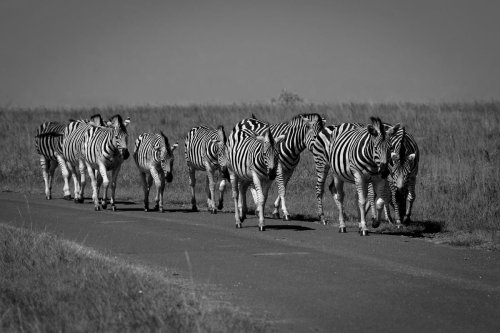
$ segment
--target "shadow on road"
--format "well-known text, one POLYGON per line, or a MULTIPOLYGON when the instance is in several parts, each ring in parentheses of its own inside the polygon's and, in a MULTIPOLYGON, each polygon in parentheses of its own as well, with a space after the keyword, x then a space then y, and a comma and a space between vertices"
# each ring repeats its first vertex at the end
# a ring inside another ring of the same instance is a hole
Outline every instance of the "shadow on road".
POLYGON ((388 235, 401 236, 405 236, 415 238, 420 238, 425 237, 429 234, 438 233, 444 230, 445 225, 445 221, 428 221, 412 221, 406 225, 402 225, 399 229, 394 225, 386 224, 382 224, 379 228, 370 230, 370 233, 388 235))

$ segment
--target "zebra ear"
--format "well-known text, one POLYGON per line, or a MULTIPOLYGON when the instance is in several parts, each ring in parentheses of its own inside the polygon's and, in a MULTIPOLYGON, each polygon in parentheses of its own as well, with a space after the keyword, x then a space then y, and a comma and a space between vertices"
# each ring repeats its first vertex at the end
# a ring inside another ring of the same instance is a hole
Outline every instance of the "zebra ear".
POLYGON ((375 136, 375 137, 378 136, 379 132, 377 131, 373 125, 369 124, 367 127, 367 129, 370 135, 375 136))
POLYGON ((175 150, 178 146, 178 145, 177 141, 175 144, 171 146, 171 152, 175 151, 175 150))
POLYGON ((126 117, 128 118, 124 121, 124 126, 128 126, 130 122, 131 122, 130 117, 126 117))
POLYGON ((415 159, 415 153, 413 153, 408 156, 408 160, 413 163, 415 159))
POLYGON ((387 131, 387 135, 392 136, 398 131, 401 125, 400 124, 399 122, 398 124, 397 124, 392 127, 387 131))

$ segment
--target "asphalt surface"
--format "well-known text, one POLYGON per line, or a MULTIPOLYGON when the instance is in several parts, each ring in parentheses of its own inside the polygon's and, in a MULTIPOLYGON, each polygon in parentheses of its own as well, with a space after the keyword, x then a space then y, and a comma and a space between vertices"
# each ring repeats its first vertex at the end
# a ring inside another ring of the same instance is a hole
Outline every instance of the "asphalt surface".
POLYGON ((124 257, 133 261, 166 268, 175 275, 187 278, 218 291, 217 295, 259 318, 266 318, 272 322, 272 327, 282 332, 500 332, 500 253, 439 245, 419 238, 373 233, 366 237, 360 237, 355 229, 348 229, 348 234, 338 234, 335 226, 326 226, 306 221, 283 221, 266 218, 267 231, 258 232, 258 219, 251 214, 241 229, 235 229, 234 214, 229 212, 212 215, 207 212, 192 213, 180 207, 168 207, 165 213, 143 212, 141 204, 129 202, 118 202, 118 212, 107 211, 95 212, 89 199, 83 205, 60 199, 45 200, 43 195, 2 192, 0 196, 0 223, 49 231, 114 256, 124 257))

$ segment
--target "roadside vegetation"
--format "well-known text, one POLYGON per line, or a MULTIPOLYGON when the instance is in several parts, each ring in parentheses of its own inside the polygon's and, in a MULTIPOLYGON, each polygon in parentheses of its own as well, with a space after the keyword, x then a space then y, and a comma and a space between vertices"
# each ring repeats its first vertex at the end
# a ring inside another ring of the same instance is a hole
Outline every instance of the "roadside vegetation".
POLYGON ((190 282, 172 277, 172 272, 134 265, 104 255, 93 250, 46 233, 36 234, 27 229, 19 229, 0 224, 0 332, 142 332, 146 331, 165 332, 266 332, 269 328, 264 322, 253 319, 228 304, 215 302, 206 294, 207 290, 200 290, 190 282))
MULTIPOLYGON (((236 122, 253 114, 271 123, 285 121, 300 113, 317 112, 327 118, 327 124, 335 124, 343 122, 368 122, 370 116, 378 116, 385 122, 402 124, 416 138, 421 154, 412 225, 399 231, 387 226, 381 228, 379 232, 397 232, 413 236, 432 236, 442 242, 464 246, 497 247, 500 227, 500 166, 500 102, 447 103, 425 104, 400 103, 384 104, 358 103, 328 104, 310 104, 286 91, 286 96, 268 104, 201 105, 177 106, 148 106, 128 107, 116 106, 93 108, 30 109, 0 108, 0 159, 0 181, 2 190, 43 193, 43 181, 38 159, 33 144, 35 128, 45 121, 67 121, 71 119, 87 118, 98 112, 106 119, 117 113, 132 120, 129 129, 129 148, 132 153, 135 139, 144 131, 161 130, 168 136, 170 143, 179 142, 174 165, 174 179, 165 190, 166 210, 170 206, 181 206, 190 207, 190 194, 187 171, 184 160, 184 139, 190 128, 203 124, 213 127, 223 124, 228 135, 236 122)), ((293 218, 315 221, 316 217, 315 184, 316 178, 312 155, 305 151, 287 189, 288 207, 293 218)), ((117 201, 142 201, 142 189, 134 162, 131 158, 123 164, 118 180, 117 191, 117 201)), ((346 210, 351 223, 356 223, 357 213, 353 186, 346 184, 346 210)), ((338 213, 331 195, 325 191, 325 212, 330 222, 337 224, 338 213)), ((201 209, 206 206, 203 175, 200 171, 197 175, 198 204, 201 209)), ((55 198, 62 197, 61 171, 57 170, 53 193, 55 198)), ((268 213, 277 193, 273 185, 267 205, 268 213)), ((225 210, 232 211, 230 191, 226 191, 225 210)), ((86 197, 90 197, 91 189, 87 184, 86 197)))

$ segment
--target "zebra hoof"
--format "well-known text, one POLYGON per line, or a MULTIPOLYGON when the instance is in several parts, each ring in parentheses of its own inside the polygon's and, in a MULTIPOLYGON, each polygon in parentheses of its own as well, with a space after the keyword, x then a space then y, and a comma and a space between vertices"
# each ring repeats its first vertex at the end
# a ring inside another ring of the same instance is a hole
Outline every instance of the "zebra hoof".
POLYGON ((101 204, 102 209, 105 210, 107 209, 107 204, 101 204))
POLYGON ((402 223, 403 225, 407 225, 411 223, 411 219, 410 216, 405 216, 403 219, 402 223))
POLYGON ((280 217, 279 213, 273 213, 272 216, 274 219, 280 219, 280 217))
POLYGON ((144 212, 148 212, 149 210, 149 208, 145 207, 144 210, 144 212))
POLYGON ((239 218, 240 222, 242 222, 246 219, 245 218, 244 216, 240 216, 239 218))
POLYGON ((328 225, 328 221, 325 219, 321 219, 322 226, 323 225, 328 225))
POLYGON ((115 211, 116 213, 117 209, 115 205, 112 205, 111 208, 114 213, 115 211))
POLYGON ((79 203, 84 203, 84 198, 80 198, 76 201, 79 203))
POLYGON ((95 206, 95 211, 100 211, 101 209, 99 206, 95 206))
POLYGON ((265 226, 263 225, 259 225, 259 231, 265 231, 265 226))
POLYGON ((242 228, 242 224, 240 223, 236 223, 236 227, 237 229, 241 229, 242 228))
POLYGON ((380 225, 380 220, 374 219, 372 221, 372 227, 374 228, 378 228, 380 225))
POLYGON ((290 221, 290 215, 284 215, 283 220, 286 221, 290 221))
POLYGON ((346 227, 339 227, 339 233, 346 233, 346 227))
POLYGON ((361 230, 360 232, 360 236, 368 236, 368 230, 361 230))
POLYGON ((52 199, 50 195, 48 196, 46 196, 46 200, 51 200, 52 199))
POLYGON ((160 207, 158 211, 161 213, 164 213, 164 211, 163 207, 160 207))
POLYGON ((217 214, 217 209, 214 208, 212 211, 212 214, 217 214))
POLYGON ((193 206, 191 210, 193 212, 198 212, 198 210, 196 206, 193 206))
POLYGON ((71 200, 71 195, 66 195, 62 198, 65 200, 71 200))
POLYGON ((222 210, 223 208, 223 202, 219 202, 219 203, 217 207, 218 210, 222 210))

